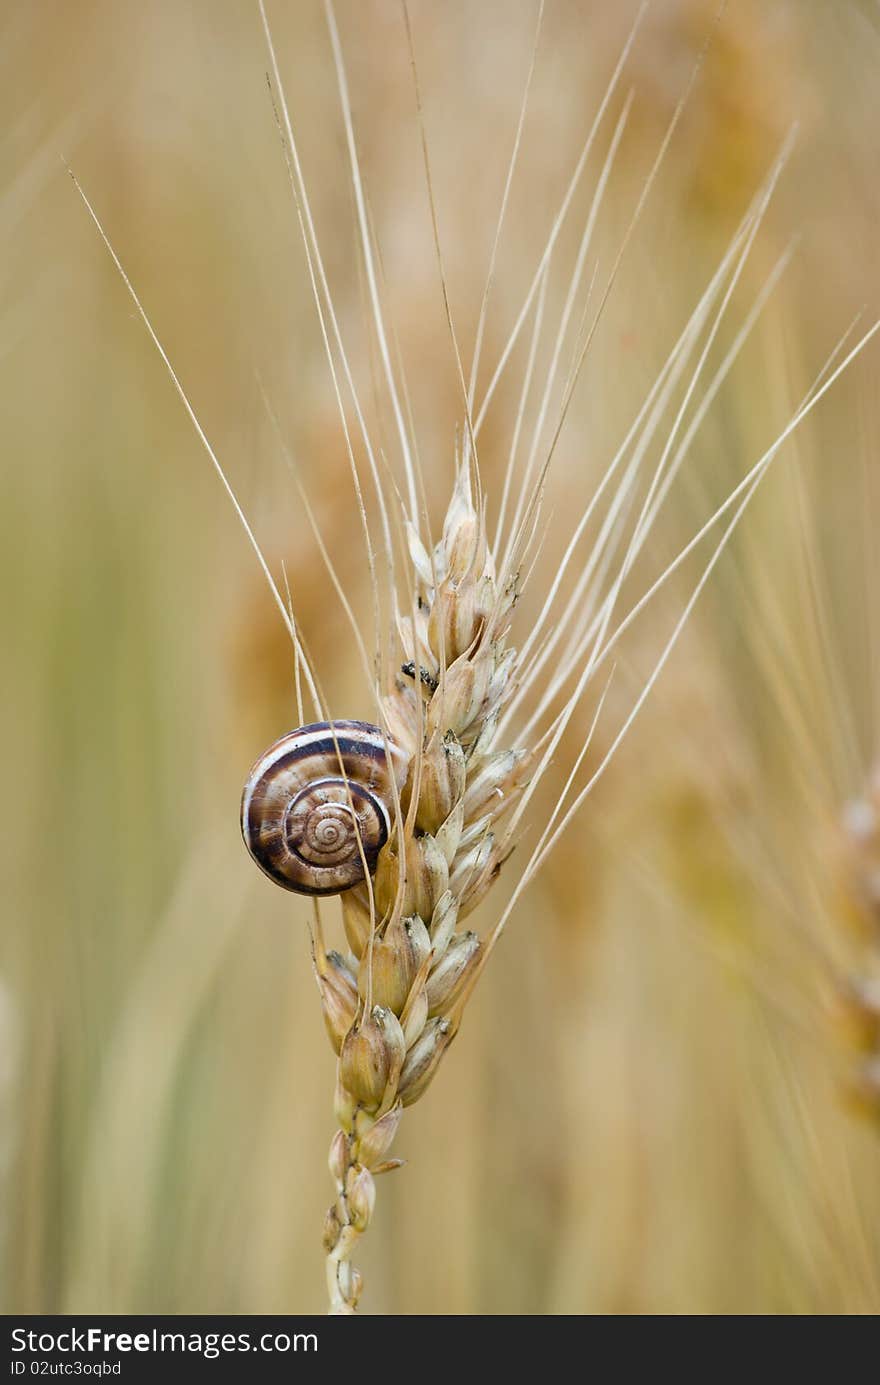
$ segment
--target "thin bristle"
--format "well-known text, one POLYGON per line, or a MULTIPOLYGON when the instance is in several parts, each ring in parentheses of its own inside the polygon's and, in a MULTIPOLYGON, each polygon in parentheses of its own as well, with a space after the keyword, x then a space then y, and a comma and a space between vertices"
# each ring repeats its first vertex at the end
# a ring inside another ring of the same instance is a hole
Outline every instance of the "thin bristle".
POLYGON ((336 72, 356 206, 358 223, 376 334, 400 443, 408 490, 409 518, 418 530, 419 513, 413 454, 401 406, 389 350, 379 295, 376 271, 369 230, 364 191, 356 145, 348 86, 341 46, 333 8, 331 0, 325 0, 325 10, 336 72))

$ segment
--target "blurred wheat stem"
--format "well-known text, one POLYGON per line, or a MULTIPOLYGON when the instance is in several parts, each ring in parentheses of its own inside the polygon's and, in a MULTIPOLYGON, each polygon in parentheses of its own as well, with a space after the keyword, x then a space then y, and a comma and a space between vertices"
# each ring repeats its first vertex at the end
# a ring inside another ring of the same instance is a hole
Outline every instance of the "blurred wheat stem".
MULTIPOLYGON (((470 370, 466 379, 448 300, 409 17, 404 6, 441 288, 460 386, 463 423, 448 506, 440 535, 433 540, 405 380, 392 358, 341 45, 332 6, 326 2, 372 326, 403 470, 401 495, 372 441, 335 310, 265 5, 258 1, 270 61, 272 97, 345 444, 372 588, 374 633, 365 639, 304 492, 306 512, 356 642, 379 732, 402 758, 406 772, 390 781, 392 829, 371 873, 358 835, 364 880, 341 896, 345 951, 329 949, 316 903, 311 950, 327 1030, 338 1057, 334 1134, 329 1163, 337 1194, 323 1225, 331 1313, 355 1313, 363 1284, 351 1256, 373 1216, 376 1178, 402 1162, 388 1156, 404 1110, 426 1091, 461 1023, 464 1008, 517 902, 617 752, 679 639, 695 603, 768 469, 786 441, 878 330, 877 322, 845 353, 849 329, 776 439, 675 557, 622 614, 621 596, 708 411, 789 261, 791 248, 773 266, 719 364, 709 371, 709 359, 792 146, 787 138, 570 535, 531 628, 518 648, 512 640, 516 606, 539 545, 558 538, 541 519, 545 482, 589 348, 702 62, 699 58, 647 174, 592 318, 589 314, 598 267, 589 272, 593 236, 632 105, 632 92, 622 98, 569 274, 544 378, 538 381, 552 257, 647 7, 640 7, 556 213, 520 312, 480 402, 476 393, 490 292, 526 115, 544 8, 538 5, 534 40, 487 270, 470 370), (625 631, 717 525, 721 527, 670 635, 599 763, 583 773, 613 669, 596 682, 625 631), (489 891, 527 826, 527 812, 571 722, 595 687, 589 732, 493 926, 483 935, 461 926, 489 891), (499 507, 491 539, 477 450, 481 426, 519 335, 530 320, 531 330, 499 507), (519 451, 529 418, 532 432, 523 463, 519 451), (381 537, 373 537, 369 515, 375 504, 381 537), (360 476, 366 459, 369 495, 360 476)), ((93 207, 73 179, 248 536, 293 644, 298 711, 304 721, 302 682, 318 717, 329 720, 328 704, 299 632, 288 585, 283 598, 235 492, 93 207)))

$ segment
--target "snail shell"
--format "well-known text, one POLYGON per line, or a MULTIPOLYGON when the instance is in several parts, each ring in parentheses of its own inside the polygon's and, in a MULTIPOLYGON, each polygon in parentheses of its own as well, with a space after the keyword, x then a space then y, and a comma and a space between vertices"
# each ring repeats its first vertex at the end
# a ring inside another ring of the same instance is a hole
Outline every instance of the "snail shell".
POLYGON ((308 724, 282 737, 261 756, 249 774, 242 796, 241 823, 244 841, 253 859, 269 878, 286 889, 312 895, 343 893, 364 878, 364 857, 370 874, 389 834, 394 813, 394 781, 400 789, 406 777, 409 758, 376 727, 359 721, 308 724))

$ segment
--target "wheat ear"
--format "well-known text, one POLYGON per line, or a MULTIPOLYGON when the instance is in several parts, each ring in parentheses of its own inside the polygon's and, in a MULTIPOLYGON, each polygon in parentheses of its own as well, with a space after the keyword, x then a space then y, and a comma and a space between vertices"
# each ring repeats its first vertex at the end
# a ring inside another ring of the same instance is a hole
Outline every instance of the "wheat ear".
POLYGON ((414 581, 412 611, 398 613, 399 664, 382 704, 388 733, 410 758, 395 828, 379 856, 371 886, 354 889, 342 896, 345 933, 357 970, 317 945, 316 964, 327 1026, 339 1054, 336 1111, 340 1126, 331 1144, 330 1165, 338 1193, 324 1224, 331 1312, 354 1312, 361 1287, 350 1256, 373 1211, 376 1175, 398 1165, 387 1157, 403 1111, 425 1092, 456 1033, 468 981, 478 967, 482 945, 477 934, 461 926, 499 874, 503 848, 497 824, 518 799, 530 763, 529 752, 519 745, 496 745, 496 726, 514 687, 514 652, 506 643, 508 617, 516 598, 515 580, 498 585, 482 510, 475 503, 470 468, 461 464, 440 540, 429 555, 411 530, 410 539, 414 581))

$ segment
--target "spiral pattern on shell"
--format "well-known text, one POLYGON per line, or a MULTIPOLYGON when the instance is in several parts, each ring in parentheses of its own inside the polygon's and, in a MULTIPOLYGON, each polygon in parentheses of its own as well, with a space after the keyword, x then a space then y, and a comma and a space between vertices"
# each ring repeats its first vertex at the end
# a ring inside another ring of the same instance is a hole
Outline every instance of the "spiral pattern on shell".
POLYGON ((364 878, 364 862, 372 874, 379 852, 389 836, 394 812, 394 783, 401 787, 406 777, 409 758, 376 727, 358 720, 304 725, 281 738, 262 755, 251 770, 244 788, 241 806, 242 836, 253 859, 268 877, 283 888, 305 894, 326 895, 344 892, 364 878))

